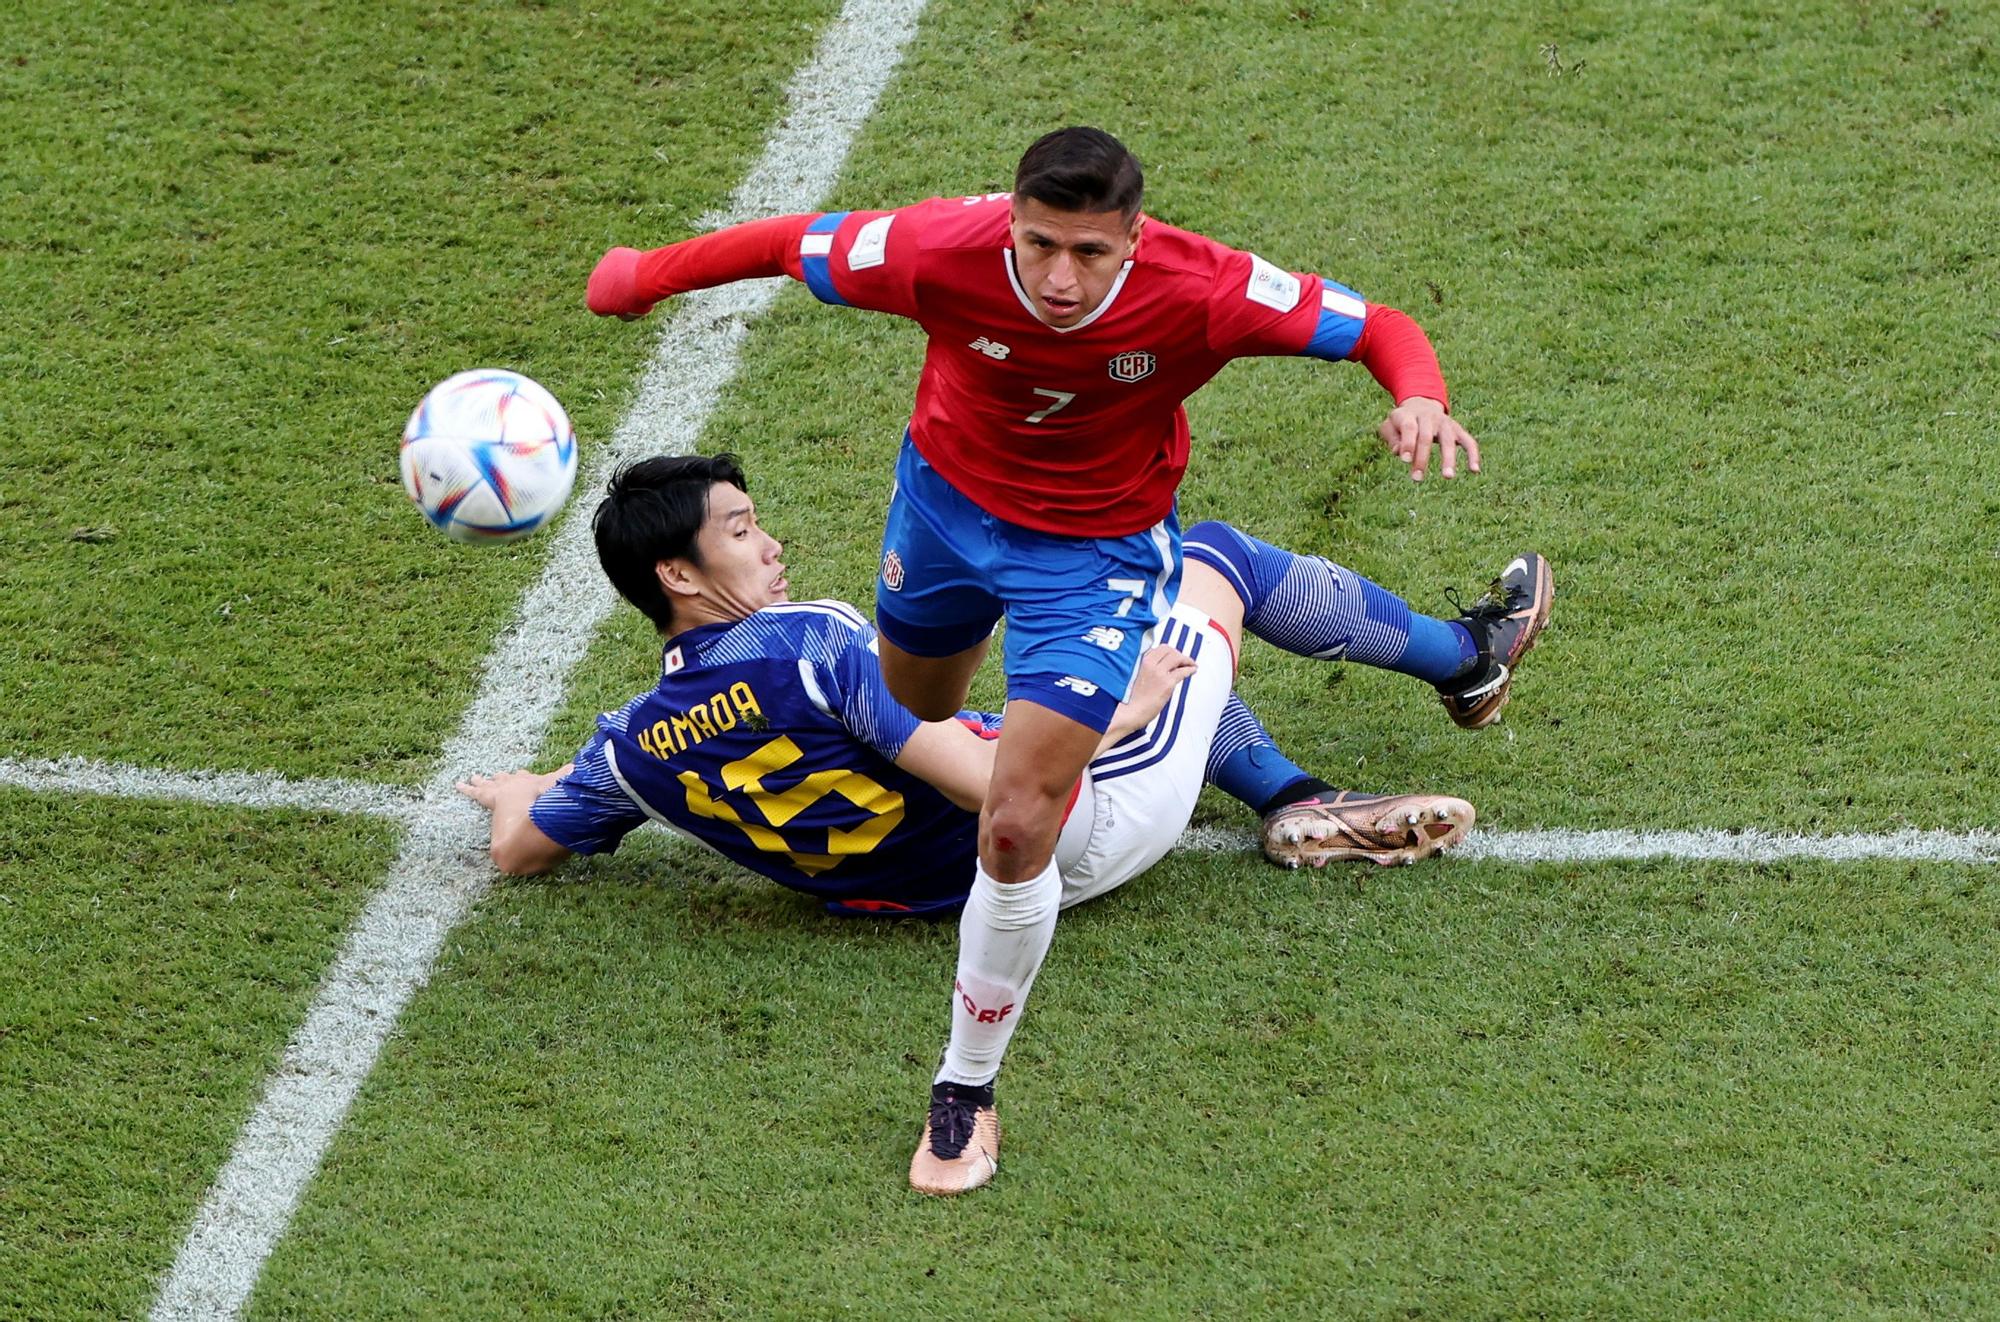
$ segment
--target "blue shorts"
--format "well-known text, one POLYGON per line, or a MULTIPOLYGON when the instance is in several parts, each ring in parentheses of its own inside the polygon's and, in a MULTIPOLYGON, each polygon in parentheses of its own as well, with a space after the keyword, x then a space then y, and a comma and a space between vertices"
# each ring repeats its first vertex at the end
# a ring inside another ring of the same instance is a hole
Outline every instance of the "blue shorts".
POLYGON ((896 647, 915 656, 953 656, 985 640, 1002 617, 1007 623, 1003 653, 1008 698, 1030 700, 1102 732, 1126 695, 1140 659, 1177 594, 1181 570, 1180 528, 1175 514, 1148 530, 1118 538, 1076 538, 1029 529, 987 513, 950 484, 924 460, 906 435, 898 462, 896 487, 883 537, 883 558, 876 596, 877 627, 896 647))

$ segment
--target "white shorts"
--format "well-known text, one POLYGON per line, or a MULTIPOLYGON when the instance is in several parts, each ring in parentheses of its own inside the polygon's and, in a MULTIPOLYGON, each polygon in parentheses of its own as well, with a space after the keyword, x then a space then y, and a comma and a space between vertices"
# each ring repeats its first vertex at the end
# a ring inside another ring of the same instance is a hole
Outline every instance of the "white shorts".
POLYGON ((1158 640, 1195 660, 1197 672, 1177 686, 1163 710, 1148 726, 1094 759, 1085 772, 1081 791, 1058 840, 1055 857, 1062 880, 1062 904, 1065 908, 1108 892, 1145 872, 1174 845, 1188 824, 1204 781, 1204 771, 1218 723, 1234 683, 1234 658, 1228 637, 1204 612, 1177 604, 1162 624, 1158 640))

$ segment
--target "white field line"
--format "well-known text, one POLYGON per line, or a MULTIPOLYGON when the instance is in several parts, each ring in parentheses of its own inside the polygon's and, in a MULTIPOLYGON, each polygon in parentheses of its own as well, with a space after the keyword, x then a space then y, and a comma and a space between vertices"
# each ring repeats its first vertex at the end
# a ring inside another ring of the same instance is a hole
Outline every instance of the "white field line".
POLYGON ((1549 829, 1506 831, 1475 830, 1452 856, 1524 864, 1654 859, 1764 863, 1795 859, 1843 862, 1880 859, 1946 863, 2000 863, 2000 833, 1985 829, 1964 832, 1907 830, 1880 834, 1786 835, 1760 831, 1676 830, 1658 831, 1549 829))
MULTIPOLYGON (((1812 835, 1706 829, 1657 831, 1537 829, 1501 830, 1477 827, 1449 855, 1451 859, 1519 864, 1662 860, 1677 861, 1715 861, 1755 864, 1793 859, 1846 862, 1882 859, 1935 863, 2000 863, 2000 831, 1907 830, 1893 833, 1812 835)), ((1210 826, 1192 827, 1179 841, 1180 848, 1209 852, 1257 851, 1257 840, 1250 832, 1210 826)))
MULTIPOLYGON (((1762 863, 1796 859, 1842 862, 1878 859, 1977 864, 2000 862, 2000 832, 1927 830, 1817 835, 1701 829, 1659 831, 1477 828, 1450 856, 1457 859, 1523 864, 1561 864, 1654 859, 1762 863)), ((360 814, 406 822, 415 819, 421 801, 415 791, 357 781, 327 778, 291 779, 268 774, 210 771, 183 772, 73 758, 40 761, 0 758, 0 785, 45 792, 55 791, 245 807, 360 814)), ((1202 825, 1185 832, 1178 847, 1199 852, 1255 852, 1258 842, 1251 831, 1202 825)))
POLYGON ((294 809, 370 815, 405 823, 413 819, 418 799, 412 790, 348 780, 322 778, 290 779, 272 774, 213 771, 171 771, 71 757, 53 760, 28 760, 0 757, 0 785, 45 792, 53 791, 267 809, 294 809))
MULTIPOLYGON (((446 935, 488 886, 493 875, 483 852, 485 816, 452 788, 467 773, 524 766, 537 754, 575 660, 582 656, 615 597, 595 566, 588 517, 579 508, 559 526, 547 566, 487 663, 478 694, 415 805, 410 833, 380 890, 360 915, 221 1172, 204 1199, 153 1307, 154 1318, 230 1317, 239 1313, 404 1005, 427 978, 446 935)), ((915 30, 924 0, 849 0, 788 88, 788 110, 767 139, 762 157, 733 197, 730 216, 810 210, 835 183, 856 131, 872 110, 915 30)), ((747 321, 770 306, 778 282, 766 281, 689 296, 674 309, 638 388, 631 412, 591 467, 581 507, 615 463, 651 454, 689 451, 736 368, 747 321)))

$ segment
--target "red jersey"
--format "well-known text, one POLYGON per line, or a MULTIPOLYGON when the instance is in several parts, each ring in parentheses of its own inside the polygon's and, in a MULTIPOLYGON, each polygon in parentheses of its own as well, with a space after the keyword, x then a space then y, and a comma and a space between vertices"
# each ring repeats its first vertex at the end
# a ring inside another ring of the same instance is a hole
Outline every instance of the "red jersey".
POLYGON ((623 299, 602 298, 594 276, 590 303, 596 311, 637 311, 674 292, 766 273, 773 258, 824 301, 909 317, 930 336, 909 430, 916 449, 958 490, 995 516, 1035 530, 1082 537, 1121 537, 1160 522, 1169 513, 1190 453, 1184 400, 1234 358, 1255 355, 1362 356, 1398 397, 1445 394, 1434 356, 1414 323, 1314 274, 1287 272, 1251 254, 1147 218, 1135 250, 1100 307, 1072 328, 1052 328, 1037 317, 1013 267, 1008 194, 957 199, 935 199, 890 212, 840 212, 754 223, 639 256, 623 299), (1358 352, 1376 315, 1400 320, 1393 362, 1380 364, 1358 352), (1411 354, 1410 330, 1422 351, 1411 354))

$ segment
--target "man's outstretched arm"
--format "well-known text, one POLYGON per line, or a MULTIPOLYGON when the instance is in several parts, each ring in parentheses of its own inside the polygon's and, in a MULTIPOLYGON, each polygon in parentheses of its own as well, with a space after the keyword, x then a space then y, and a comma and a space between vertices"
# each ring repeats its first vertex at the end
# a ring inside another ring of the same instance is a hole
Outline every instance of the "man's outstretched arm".
POLYGON ((657 303, 681 293, 743 280, 788 275, 801 278, 800 241, 817 215, 805 214, 771 218, 738 225, 649 251, 614 246, 598 262, 587 283, 586 302, 593 313, 631 318, 648 314, 657 303))
POLYGON ((752 279, 786 276, 803 282, 821 302, 913 317, 918 315, 919 232, 939 208, 931 203, 893 211, 841 211, 783 216, 740 224, 648 251, 616 246, 599 260, 589 279, 585 298, 592 312, 631 319, 649 313, 660 301, 682 293, 752 279))
POLYGON ((573 769, 568 765, 546 774, 538 774, 523 770, 493 775, 476 775, 458 783, 456 790, 490 810, 492 821, 489 853, 496 868, 513 876, 535 876, 548 872, 571 856, 571 851, 547 836, 533 821, 528 812, 538 797, 573 769))
POLYGON ((1458 452, 1463 451, 1470 471, 1479 472, 1480 458, 1475 438, 1449 414, 1449 397, 1437 355, 1422 327, 1400 309, 1368 301, 1348 286, 1308 273, 1283 272, 1249 253, 1233 253, 1221 263, 1210 304, 1210 344, 1227 355, 1296 354, 1336 362, 1361 363, 1392 398, 1394 406, 1377 430, 1387 447, 1409 466, 1413 479, 1420 481, 1429 469, 1433 445, 1442 449, 1441 476, 1456 477, 1458 452))

